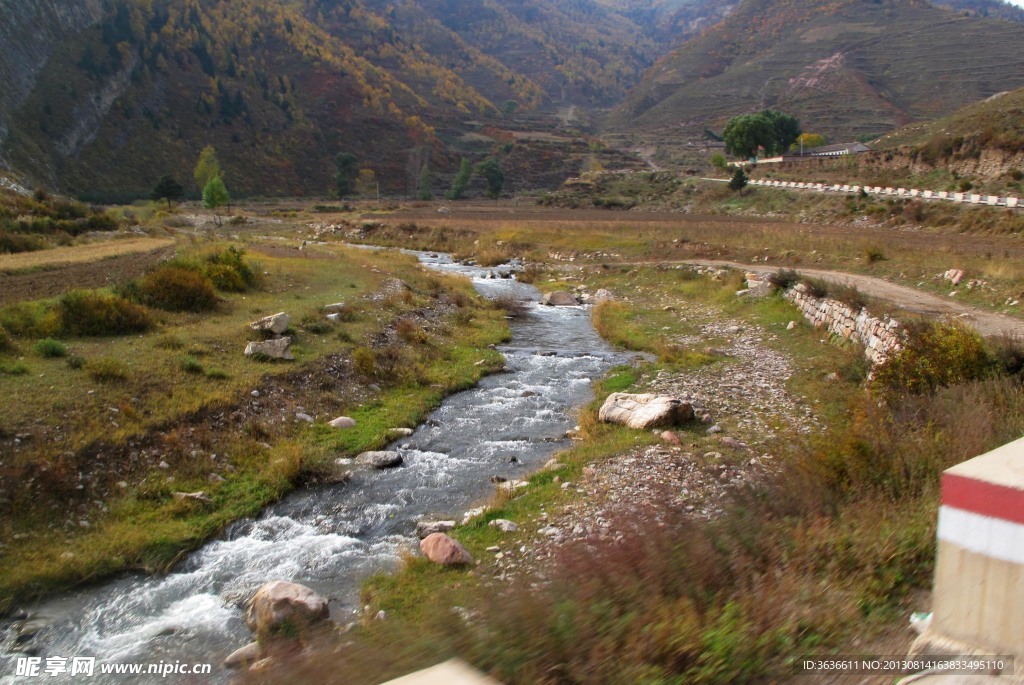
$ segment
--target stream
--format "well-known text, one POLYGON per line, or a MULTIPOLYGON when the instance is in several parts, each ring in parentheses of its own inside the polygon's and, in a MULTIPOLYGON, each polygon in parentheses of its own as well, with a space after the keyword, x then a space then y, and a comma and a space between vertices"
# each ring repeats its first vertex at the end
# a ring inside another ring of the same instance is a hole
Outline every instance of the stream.
POLYGON ((43 625, 31 640, 16 645, 18 625, 11 622, 0 628, 0 683, 81 682, 67 674, 16 677, 16 664, 28 646, 41 661, 41 674, 52 657, 77 657, 96 657, 96 670, 89 683, 143 682, 124 675, 101 675, 100 664, 212 663, 212 676, 169 676, 164 682, 228 682, 231 673, 220 665, 225 656, 254 638, 244 623, 242 605, 264 582, 281 579, 305 584, 331 600, 331 618, 343 624, 354 619, 360 584, 372 573, 397 568, 400 550, 415 545, 415 523, 422 518, 456 518, 494 493, 490 477, 524 478, 569 444, 564 433, 574 425, 572 409, 592 399, 590 382, 629 358, 608 346, 591 327, 588 307, 541 307, 537 289, 511 279, 485 278, 492 269, 464 266, 436 253, 414 253, 427 267, 470 277, 484 296, 511 294, 531 302, 528 312, 511 321, 512 341, 501 347, 509 371, 484 378, 476 387, 449 397, 414 433, 387 446, 401 452, 405 465, 388 471, 360 472, 348 484, 296 491, 255 518, 239 521, 180 563, 171 574, 160 577, 133 574, 54 598, 32 608, 29 614, 43 625))

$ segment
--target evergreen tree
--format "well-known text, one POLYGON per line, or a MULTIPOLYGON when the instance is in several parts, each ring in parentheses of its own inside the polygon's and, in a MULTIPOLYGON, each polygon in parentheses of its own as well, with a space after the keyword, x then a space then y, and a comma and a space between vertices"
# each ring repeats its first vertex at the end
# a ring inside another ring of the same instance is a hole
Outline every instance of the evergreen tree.
POLYGON ((219 215, 216 210, 220 207, 225 205, 230 201, 230 197, 223 181, 219 175, 215 175, 204 185, 202 196, 203 206, 214 211, 215 221, 219 227, 222 223, 219 215))
POLYGON ((477 174, 484 177, 486 184, 485 194, 489 197, 496 200, 500 197, 505 178, 499 162, 496 158, 490 157, 476 165, 475 170, 477 174))
POLYGON ((469 183, 472 172, 472 167, 468 159, 463 157, 460 162, 460 166, 454 180, 448 196, 452 200, 458 200, 462 198, 469 183))
POLYGON ((742 168, 737 168, 734 173, 728 184, 729 188, 734 191, 741 191, 748 183, 748 177, 742 168))
POLYGON ((354 190, 354 180, 356 176, 358 167, 358 159, 355 154, 348 152, 338 153, 335 159, 336 167, 336 172, 334 176, 335 187, 340 199, 343 199, 353 194, 354 190))
POLYGON ((184 194, 184 187, 168 174, 162 177, 154 188, 151 198, 154 200, 166 199, 170 211, 172 200, 179 200, 184 194))
POLYGON ((432 183, 432 177, 427 164, 424 164, 421 170, 419 178, 418 199, 424 201, 433 200, 432 183))

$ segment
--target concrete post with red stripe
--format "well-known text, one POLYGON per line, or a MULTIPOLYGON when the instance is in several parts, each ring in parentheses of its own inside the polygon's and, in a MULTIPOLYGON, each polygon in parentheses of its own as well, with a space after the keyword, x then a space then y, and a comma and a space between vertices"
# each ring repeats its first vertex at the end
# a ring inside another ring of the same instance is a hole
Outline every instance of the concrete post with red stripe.
POLYGON ((942 478, 942 497, 938 525, 938 554, 934 583, 933 620, 914 651, 949 652, 1016 656, 1016 663, 1024 667, 1024 438, 946 470, 942 478))

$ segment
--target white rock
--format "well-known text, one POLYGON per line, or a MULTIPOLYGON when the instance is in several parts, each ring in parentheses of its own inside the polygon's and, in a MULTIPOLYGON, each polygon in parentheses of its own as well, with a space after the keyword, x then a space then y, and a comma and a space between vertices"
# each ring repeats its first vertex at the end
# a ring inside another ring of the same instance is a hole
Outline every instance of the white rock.
POLYGON ((359 454, 356 458, 357 463, 371 466, 376 469, 380 470, 398 467, 402 465, 403 461, 402 455, 396 451, 369 451, 359 454))
POLYGON ((253 330, 264 332, 269 332, 278 335, 283 334, 288 328, 290 324, 290 317, 285 312, 281 312, 262 318, 249 324, 253 330))
POLYGON ((452 530, 456 525, 456 521, 452 520, 442 520, 440 521, 422 521, 417 523, 416 530, 416 534, 418 538, 423 539, 434 533, 443 533, 452 530))
POLYGON ((327 424, 330 426, 336 428, 351 428, 356 426, 356 421, 349 417, 342 416, 332 420, 327 424))
POLYGON ((680 398, 647 394, 613 393, 606 399, 599 412, 599 421, 624 425, 636 429, 645 430, 653 428, 674 426, 692 419, 694 415, 692 406, 680 398))
POLYGON ((244 352, 245 356, 263 356, 275 359, 294 360, 294 357, 290 349, 291 342, 291 338, 287 336, 271 340, 255 342, 249 342, 244 352))
POLYGON ((489 526, 498 528, 500 530, 506 533, 518 531, 518 525, 511 521, 504 519, 496 519, 489 522, 489 526))
POLYGON ((542 304, 549 306, 574 306, 579 304, 579 300, 573 295, 564 291, 556 291, 543 294, 542 304))

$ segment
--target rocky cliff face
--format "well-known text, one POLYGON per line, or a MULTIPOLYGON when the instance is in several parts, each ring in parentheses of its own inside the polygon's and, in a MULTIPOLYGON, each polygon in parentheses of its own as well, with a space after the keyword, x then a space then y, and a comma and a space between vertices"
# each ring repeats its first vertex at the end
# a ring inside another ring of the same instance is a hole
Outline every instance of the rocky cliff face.
POLYGON ((9 133, 11 113, 24 102, 35 86, 37 76, 62 40, 98 22, 103 16, 103 0, 0 0, 0 63, 0 126, 0 167, 5 167, 3 148, 9 133))

